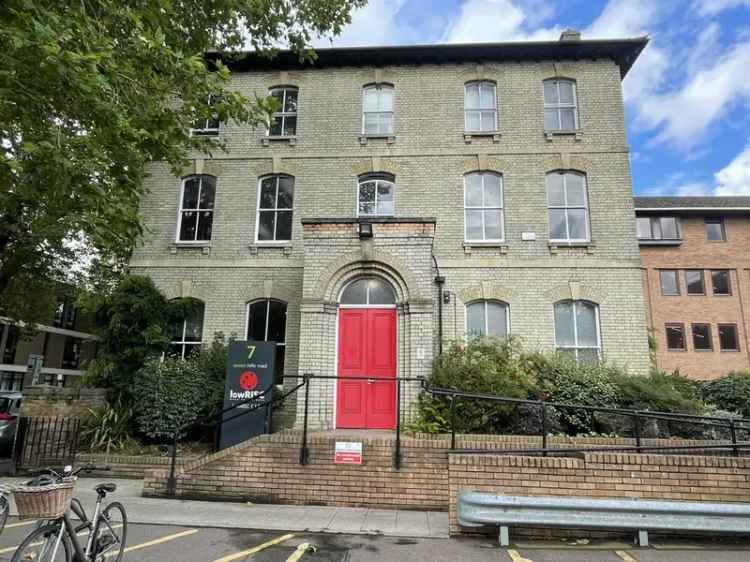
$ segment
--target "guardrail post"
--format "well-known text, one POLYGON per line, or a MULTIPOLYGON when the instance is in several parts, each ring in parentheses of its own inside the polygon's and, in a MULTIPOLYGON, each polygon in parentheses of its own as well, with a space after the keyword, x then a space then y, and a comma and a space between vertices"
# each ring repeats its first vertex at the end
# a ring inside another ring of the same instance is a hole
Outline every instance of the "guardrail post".
POLYGON ((730 418, 729 421, 731 437, 732 442, 733 456, 739 456, 739 451, 737 445, 737 440, 736 429, 734 420, 730 418))
POLYGON ((546 403, 542 402, 541 409, 541 420, 542 442, 543 455, 544 457, 548 456, 547 445, 547 422, 546 403))
POLYGON ((171 455, 170 474, 167 485, 167 494, 170 496, 176 496, 176 479, 175 475, 176 469, 176 460, 177 450, 178 434, 176 430, 173 435, 172 448, 171 455))
POLYGON ((300 457, 299 461, 301 465, 307 465, 309 461, 309 451, 307 445, 308 414, 309 398, 310 376, 307 374, 303 374, 303 380, 305 387, 305 397, 304 412, 303 431, 302 442, 300 452, 300 457))
POLYGON ((397 417, 396 422, 396 434, 395 449, 393 461, 393 465, 396 470, 400 470, 401 464, 400 428, 401 422, 400 408, 401 402, 401 381, 398 377, 396 380, 397 385, 396 406, 396 413, 397 417))
POLYGON ((455 406, 456 396, 451 394, 450 414, 451 432, 451 450, 455 450, 456 446, 455 429, 455 406))
POLYGON ((634 422, 634 427, 636 442, 636 449, 638 453, 642 453, 641 446, 641 423, 639 414, 637 411, 633 414, 634 422))

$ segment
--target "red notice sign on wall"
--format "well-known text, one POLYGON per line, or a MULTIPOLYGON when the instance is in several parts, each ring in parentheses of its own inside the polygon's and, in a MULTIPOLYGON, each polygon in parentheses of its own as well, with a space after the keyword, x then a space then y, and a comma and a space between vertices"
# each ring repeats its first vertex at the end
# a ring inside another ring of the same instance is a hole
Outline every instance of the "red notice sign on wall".
POLYGON ((335 464, 349 464, 362 465, 362 442, 335 442, 335 464))

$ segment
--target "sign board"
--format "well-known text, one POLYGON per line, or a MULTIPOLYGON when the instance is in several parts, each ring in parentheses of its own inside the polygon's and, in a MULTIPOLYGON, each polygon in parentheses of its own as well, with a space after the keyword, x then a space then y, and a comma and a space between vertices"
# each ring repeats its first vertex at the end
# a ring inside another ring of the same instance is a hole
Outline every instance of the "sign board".
POLYGON ((276 344, 271 342, 235 341, 230 344, 227 363, 223 409, 238 406, 223 415, 220 438, 220 449, 224 449, 261 434, 267 432, 266 423, 270 423, 270 417, 266 421, 266 408, 262 406, 272 400, 276 344), (244 413, 253 408, 256 409, 248 413, 244 413))
POLYGON ((42 383, 42 369, 44 361, 44 356, 37 354, 29 354, 27 361, 27 374, 31 381, 31 385, 37 385, 42 383))
POLYGON ((347 464, 362 465, 362 442, 337 442, 335 444, 335 458, 334 460, 335 464, 347 464))

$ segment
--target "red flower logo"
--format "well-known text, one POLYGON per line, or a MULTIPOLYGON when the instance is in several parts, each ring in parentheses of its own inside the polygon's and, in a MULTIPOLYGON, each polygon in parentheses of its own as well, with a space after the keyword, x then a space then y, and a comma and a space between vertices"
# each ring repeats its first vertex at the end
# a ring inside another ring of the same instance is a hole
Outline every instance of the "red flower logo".
POLYGON ((251 371, 245 371, 240 375, 239 379, 239 383, 241 390, 246 391, 254 390, 257 386, 258 382, 258 378, 256 373, 251 371))

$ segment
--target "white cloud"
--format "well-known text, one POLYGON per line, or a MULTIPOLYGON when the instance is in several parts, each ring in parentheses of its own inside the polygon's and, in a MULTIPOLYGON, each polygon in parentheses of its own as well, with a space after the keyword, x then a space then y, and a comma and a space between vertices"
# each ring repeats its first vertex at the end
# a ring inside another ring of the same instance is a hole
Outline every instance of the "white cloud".
MULTIPOLYGON (((651 0, 610 0, 596 20, 587 28, 582 31, 585 38, 621 38, 648 35, 654 25, 661 21, 662 9, 659 3, 651 0)), ((664 82, 668 66, 668 58, 665 52, 652 40, 641 55, 624 81, 624 97, 626 101, 635 103, 645 95, 657 90, 664 82)))
POLYGON ((395 44, 402 44, 414 42, 415 30, 401 24, 397 15, 407 0, 371 0, 363 7, 352 12, 352 21, 344 29, 342 33, 331 41, 327 38, 320 38, 314 42, 314 47, 373 46, 395 44))
POLYGON ((718 185, 715 189, 715 195, 728 196, 750 196, 750 145, 749 145, 724 168, 714 175, 718 185))
POLYGON ((713 175, 713 181, 703 181, 691 178, 685 173, 680 172, 669 175, 662 184, 640 191, 640 195, 713 196, 750 196, 750 143, 730 163, 713 175))
POLYGON ((725 10, 741 6, 750 7, 750 0, 695 0, 694 7, 699 14, 705 16, 715 15, 725 10))
MULTIPOLYGON (((461 7, 459 15, 446 31, 444 38, 446 42, 461 43, 544 40, 556 40, 564 28, 558 26, 548 28, 540 27, 531 31, 529 27, 538 22, 538 18, 535 20, 528 17, 527 13, 511 0, 467 0, 461 7)), ((537 2, 531 5, 536 5, 539 10, 545 9, 549 10, 549 5, 545 2, 537 2)))
POLYGON ((698 71, 690 77, 683 87, 663 94, 655 94, 644 96, 638 103, 638 121, 650 129, 661 129, 656 138, 657 142, 667 142, 688 149, 698 144, 711 125, 726 114, 733 104, 750 101, 750 83, 746 78, 747 70, 750 66, 750 40, 736 45, 728 52, 714 59, 716 63, 698 71))

